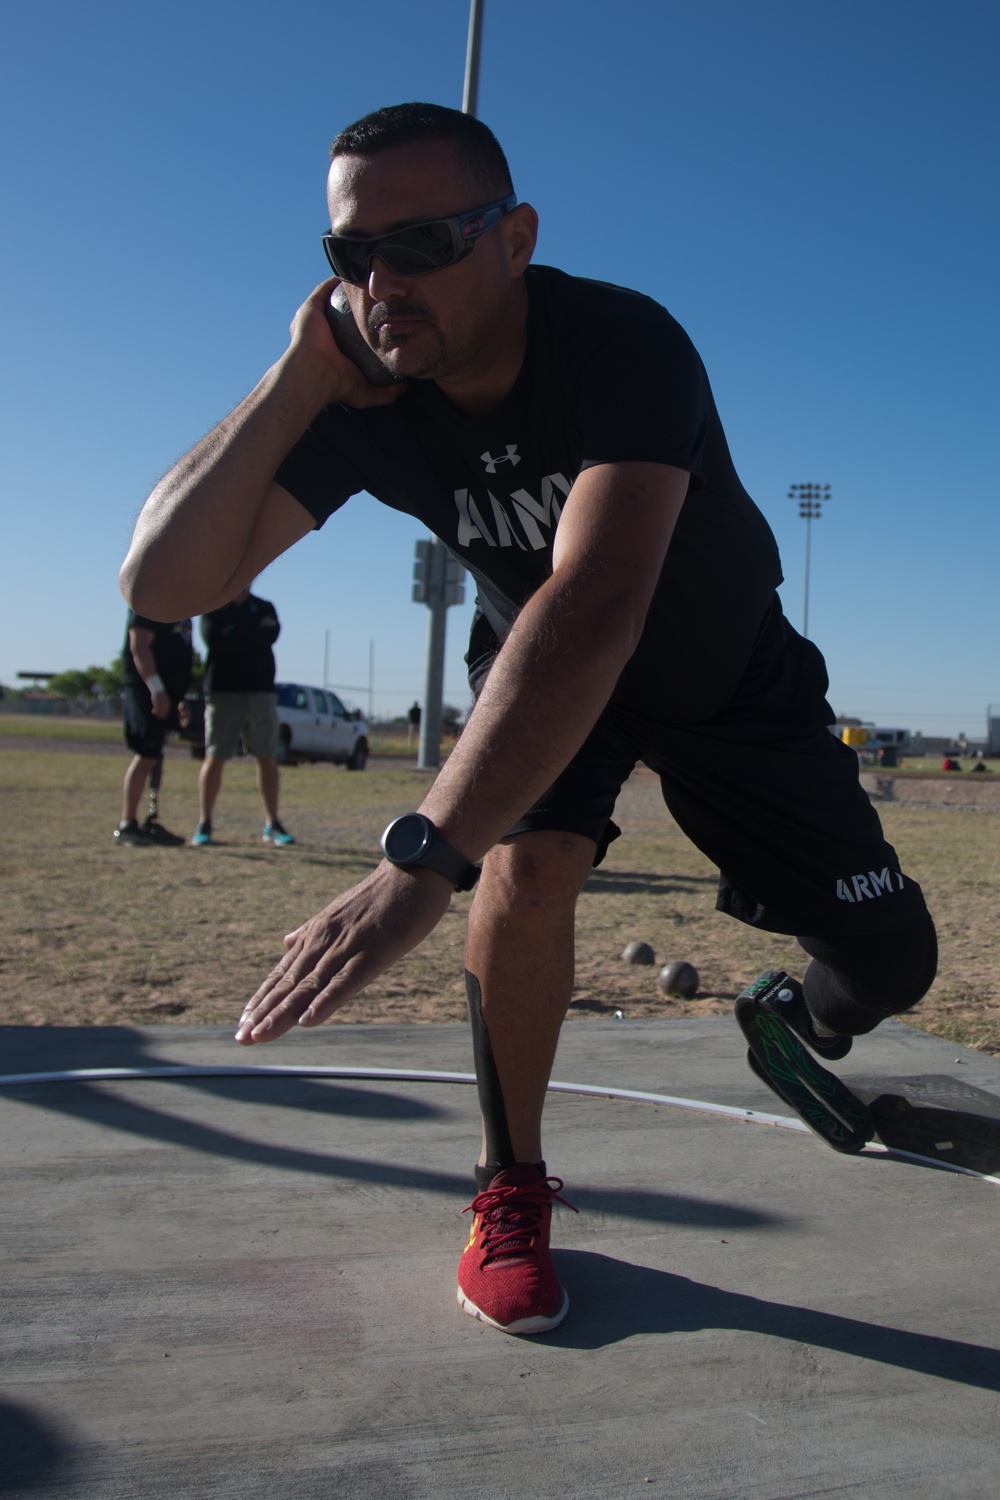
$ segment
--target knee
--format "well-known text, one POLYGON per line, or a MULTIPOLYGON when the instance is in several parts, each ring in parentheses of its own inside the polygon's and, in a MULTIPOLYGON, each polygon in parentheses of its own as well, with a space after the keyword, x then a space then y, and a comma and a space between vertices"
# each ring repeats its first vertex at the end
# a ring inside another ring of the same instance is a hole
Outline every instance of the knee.
MULTIPOLYGON (((876 951, 874 961, 874 987, 883 997, 881 1004, 893 1014, 912 1008, 924 997, 936 976, 938 956, 936 931, 930 915, 925 911, 918 922, 892 938, 883 939, 884 948, 876 951)), ((877 1003, 873 995, 866 1003, 877 1003)))
POLYGON ((806 995, 811 1009, 817 1000, 817 1012, 835 1029, 833 1010, 843 1032, 860 1035, 874 1028, 883 1018, 912 1009, 925 996, 935 978, 937 967, 937 944, 935 928, 929 914, 924 911, 915 923, 891 933, 834 939, 798 938, 813 960, 806 974, 806 995))
POLYGON ((595 845, 592 841, 575 834, 547 831, 519 835, 491 850, 485 861, 477 899, 510 916, 529 918, 534 914, 541 916, 573 909, 577 897, 591 870, 595 845))

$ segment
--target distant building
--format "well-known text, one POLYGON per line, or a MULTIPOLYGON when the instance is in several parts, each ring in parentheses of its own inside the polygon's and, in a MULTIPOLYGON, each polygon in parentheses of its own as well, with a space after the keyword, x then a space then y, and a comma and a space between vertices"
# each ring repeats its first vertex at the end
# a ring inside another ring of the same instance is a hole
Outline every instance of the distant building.
POLYGON ((846 744, 858 750, 863 750, 876 755, 881 751, 892 750, 897 754, 908 754, 921 756, 926 753, 926 742, 921 732, 900 728, 879 727, 872 722, 841 715, 832 727, 833 733, 846 744))

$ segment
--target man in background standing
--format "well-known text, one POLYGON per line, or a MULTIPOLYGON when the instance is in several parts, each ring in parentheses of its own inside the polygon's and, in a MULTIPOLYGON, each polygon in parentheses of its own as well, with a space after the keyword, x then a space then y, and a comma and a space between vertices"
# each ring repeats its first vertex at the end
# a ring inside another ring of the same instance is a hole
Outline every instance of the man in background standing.
POLYGON ((257 785, 266 814, 262 840, 281 846, 295 843, 278 819, 279 775, 277 760, 279 733, 274 686, 275 668, 273 645, 281 631, 274 605, 253 595, 247 587, 229 604, 201 616, 201 632, 208 652, 204 677, 206 753, 199 776, 199 823, 191 842, 197 846, 212 845, 212 817, 226 762, 235 754, 242 734, 256 763, 257 785))
POLYGON ((183 844, 183 838, 168 831, 157 820, 157 800, 163 770, 163 749, 168 733, 187 723, 190 715, 185 700, 193 660, 191 619, 161 623, 129 611, 123 653, 124 739, 135 754, 125 774, 121 821, 114 833, 115 843, 134 846, 183 844), (148 779, 150 786, 150 811, 141 828, 137 821, 137 810, 148 779))
POLYGON ((407 714, 408 730, 408 749, 412 749, 414 740, 419 734, 421 722, 421 707, 415 700, 407 714))

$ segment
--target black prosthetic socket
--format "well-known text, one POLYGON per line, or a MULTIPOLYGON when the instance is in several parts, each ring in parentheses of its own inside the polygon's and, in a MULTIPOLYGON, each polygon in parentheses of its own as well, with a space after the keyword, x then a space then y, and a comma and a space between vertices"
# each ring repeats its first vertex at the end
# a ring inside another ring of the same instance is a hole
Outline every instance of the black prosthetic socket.
POLYGON ((858 1036, 872 1031, 883 1019, 914 1007, 932 984, 937 968, 937 947, 935 930, 929 915, 924 911, 914 925, 893 932, 829 938, 800 937, 796 940, 812 958, 802 984, 809 1011, 820 1025, 841 1036, 858 1036))
POLYGON ((480 1107, 484 1123, 487 1162, 485 1167, 477 1170, 477 1182, 480 1170, 489 1172, 489 1180, 499 1172, 516 1164, 510 1137, 504 1099, 481 1006, 481 989, 478 979, 466 969, 465 974, 467 996, 472 1033, 473 1053, 480 1107))

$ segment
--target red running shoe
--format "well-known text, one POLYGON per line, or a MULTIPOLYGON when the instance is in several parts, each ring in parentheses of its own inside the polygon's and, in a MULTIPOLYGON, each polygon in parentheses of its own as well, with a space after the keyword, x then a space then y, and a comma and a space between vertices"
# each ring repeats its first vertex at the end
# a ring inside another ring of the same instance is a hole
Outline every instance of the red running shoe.
POLYGON ((559 1282, 548 1250, 552 1199, 578 1211, 558 1194, 563 1185, 562 1179, 541 1176, 534 1165, 521 1163, 499 1173, 463 1212, 474 1212, 472 1230, 458 1267, 458 1301, 463 1310, 494 1327, 512 1334, 541 1333, 555 1328, 564 1317, 569 1307, 569 1297, 559 1282))

